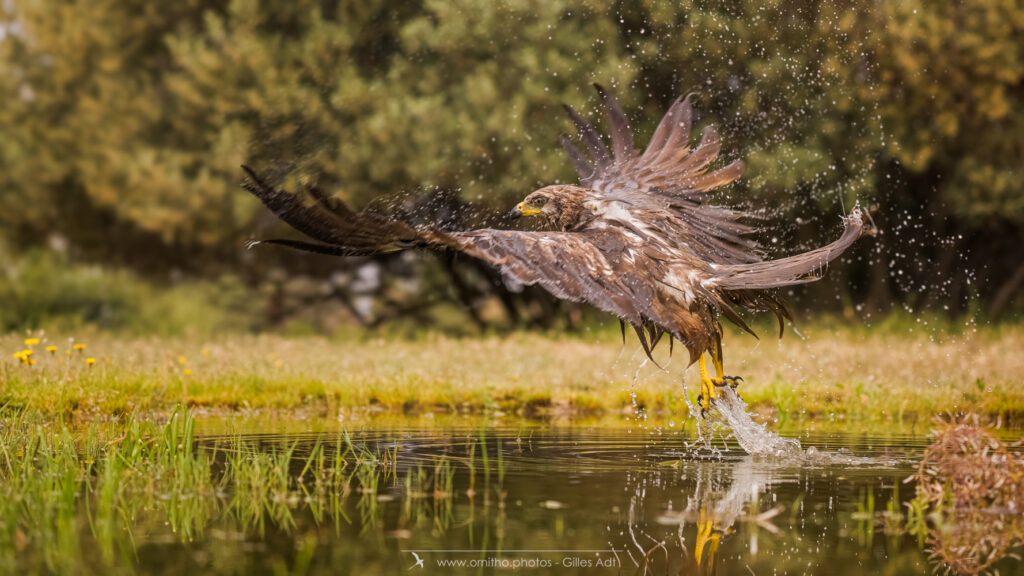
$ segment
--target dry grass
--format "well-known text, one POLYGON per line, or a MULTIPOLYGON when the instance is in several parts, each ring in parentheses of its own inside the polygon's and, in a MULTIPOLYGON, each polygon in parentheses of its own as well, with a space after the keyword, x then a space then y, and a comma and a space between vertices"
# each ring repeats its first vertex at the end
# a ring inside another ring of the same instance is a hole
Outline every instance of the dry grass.
MULTIPOLYGON (((259 409, 310 410, 329 415, 354 411, 511 413, 564 416, 631 413, 641 407, 654 417, 684 417, 687 408, 680 395, 680 377, 687 355, 679 347, 671 360, 665 346, 656 355, 667 371, 643 362, 643 354, 631 339, 623 348, 617 332, 602 331, 587 338, 516 334, 510 336, 461 339, 430 335, 414 341, 390 339, 340 340, 229 335, 218 341, 179 339, 126 339, 110 334, 77 335, 87 350, 68 353, 68 334, 39 334, 31 367, 11 355, 25 348, 23 335, 0 336, 0 404, 55 415, 165 411, 180 403, 220 410, 259 409), (84 363, 87 356, 97 358, 93 367, 84 363), (60 348, 52 354, 44 350, 48 344, 60 348)), ((740 394, 767 417, 802 426, 840 422, 928 422, 936 413, 966 411, 1002 416, 1020 424, 1024 417, 1024 329, 1017 327, 989 328, 957 334, 896 330, 831 329, 823 325, 803 328, 803 339, 791 333, 780 342, 730 334, 726 341, 726 372, 746 378, 740 394)), ((685 371, 691 397, 697 394, 696 369, 685 371)))
POLYGON ((932 434, 934 441, 926 450, 915 479, 917 483, 917 498, 910 506, 910 511, 918 511, 916 525, 922 527, 933 526, 928 532, 929 556, 949 572, 961 574, 981 574, 996 573, 993 569, 994 564, 1024 544, 1024 520, 1018 507, 1024 492, 1024 455, 1014 450, 1021 445, 1008 446, 991 430, 982 425, 975 414, 940 424, 932 434))

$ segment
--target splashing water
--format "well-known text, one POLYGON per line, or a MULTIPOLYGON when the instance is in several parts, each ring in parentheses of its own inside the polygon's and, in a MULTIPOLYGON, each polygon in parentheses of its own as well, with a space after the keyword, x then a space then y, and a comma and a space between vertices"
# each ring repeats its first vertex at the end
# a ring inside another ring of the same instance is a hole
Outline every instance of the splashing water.
POLYGON ((712 408, 712 412, 717 412, 725 421, 738 443, 748 454, 757 455, 765 455, 785 457, 790 456, 801 456, 805 454, 799 441, 795 439, 782 437, 767 430, 765 425, 756 423, 749 415, 746 404, 731 387, 724 387, 719 390, 719 396, 712 408))
POLYGON ((696 414, 698 437, 709 449, 715 432, 719 427, 728 427, 739 444, 747 454, 784 457, 798 457, 806 455, 797 439, 784 438, 767 430, 765 425, 756 423, 747 411, 747 405, 737 394, 733 388, 727 386, 718 389, 719 396, 708 412, 702 418, 700 408, 690 403, 685 380, 682 381, 683 395, 690 414, 696 414))
POLYGON ((696 414, 698 442, 715 452, 712 443, 715 433, 723 429, 727 429, 746 453, 755 456, 787 461, 794 464, 815 465, 872 465, 879 461, 875 458, 861 457, 839 452, 818 451, 814 446, 804 449, 798 440, 780 436, 768 430, 765 425, 755 422, 747 410, 747 405, 732 387, 718 388, 718 397, 704 417, 700 416, 700 407, 690 403, 684 379, 683 386, 683 396, 691 414, 696 414))

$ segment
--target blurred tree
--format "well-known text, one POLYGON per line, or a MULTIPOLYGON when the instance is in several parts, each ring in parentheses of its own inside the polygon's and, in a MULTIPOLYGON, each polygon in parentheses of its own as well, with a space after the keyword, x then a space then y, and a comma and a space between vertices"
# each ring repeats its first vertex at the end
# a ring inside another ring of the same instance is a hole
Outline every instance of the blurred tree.
POLYGON ((852 258, 862 261, 810 290, 818 293, 860 291, 874 309, 902 302, 915 307, 939 304, 961 311, 978 289, 996 305, 1004 305, 1024 280, 1024 263, 1004 256, 1024 237, 1024 185, 1016 178, 1024 153, 1024 82, 1024 7, 1012 0, 967 0, 947 3, 825 2, 814 0, 793 3, 744 1, 719 4, 688 2, 683 8, 659 2, 624 3, 626 45, 640 59, 642 83, 662 90, 678 82, 711 96, 711 117, 724 119, 732 141, 746 142, 747 184, 753 197, 772 206, 774 211, 818 225, 800 234, 801 244, 834 230, 838 204, 857 201, 877 207, 878 222, 886 232, 873 248, 863 247, 852 258))
MULTIPOLYGON (((174 66, 164 39, 173 30, 198 26, 203 15, 217 9, 216 4, 186 1, 159 9, 150 3, 101 0, 94 2, 22 2, 5 4, 0 47, 0 81, 5 105, 0 112, 0 126, 5 142, 0 160, 0 204, 4 231, 22 245, 46 241, 55 233, 73 240, 72 246, 94 259, 109 259, 151 269, 164 269, 185 263, 201 240, 200 229, 231 221, 232 213, 224 211, 227 176, 217 158, 209 158, 190 148, 170 126, 174 124, 174 101, 167 93, 163 75, 174 66)), ((235 150, 235 159, 241 159, 243 150, 235 150)))
MULTIPOLYGON (((442 217, 469 202, 496 213, 539 184, 574 178, 556 138, 571 128, 558 106, 564 102, 591 111, 591 81, 612 86, 639 127, 649 131, 672 97, 697 90, 701 120, 720 126, 727 156, 747 158, 747 177, 722 200, 763 206, 770 222, 764 239, 771 248, 811 243, 836 230, 839 214, 855 200, 878 206, 879 225, 887 232, 877 244, 863 247, 828 283, 811 288, 815 297, 872 308, 942 305, 959 311, 977 290, 998 308, 1008 306, 1024 281, 1024 266, 1011 250, 1024 238, 1024 187, 1018 177, 1024 140, 1022 95, 1024 10, 1015 0, 961 0, 949 3, 759 2, 586 2, 514 0, 492 3, 456 1, 188 0, 161 7, 135 0, 41 0, 0 6, 0 231, 14 246, 27 247, 62 237, 74 255, 164 275, 171 269, 207 275, 244 263, 324 276, 339 262, 272 253, 242 254, 243 240, 273 222, 238 187, 242 161, 273 171, 286 187, 315 183, 357 205, 415 190, 437 190, 439 202, 421 208, 442 217)), ((421 262, 413 273, 426 282, 421 291, 454 295, 484 324, 480 303, 497 279, 421 262)), ((518 306, 499 291, 511 316, 518 306)))

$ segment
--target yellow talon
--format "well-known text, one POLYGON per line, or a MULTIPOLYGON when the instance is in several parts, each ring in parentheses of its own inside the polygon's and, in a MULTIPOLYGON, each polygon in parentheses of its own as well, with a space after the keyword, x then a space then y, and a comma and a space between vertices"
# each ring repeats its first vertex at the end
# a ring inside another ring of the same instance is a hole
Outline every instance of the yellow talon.
POLYGON ((703 416, 718 397, 716 388, 727 386, 735 389, 743 379, 737 376, 726 376, 724 372, 721 343, 719 341, 707 351, 711 356, 716 373, 716 378, 711 378, 703 353, 698 360, 701 382, 701 392, 697 400, 703 416))

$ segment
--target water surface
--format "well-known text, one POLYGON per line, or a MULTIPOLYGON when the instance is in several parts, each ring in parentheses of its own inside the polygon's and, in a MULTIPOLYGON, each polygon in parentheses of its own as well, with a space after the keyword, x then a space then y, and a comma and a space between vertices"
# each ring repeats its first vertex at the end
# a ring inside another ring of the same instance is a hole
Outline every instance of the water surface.
MULTIPOLYGON (((301 493, 244 521, 229 509, 213 510, 186 539, 162 509, 140 510, 130 521, 134 551, 106 566, 114 571, 160 574, 211 573, 236 574, 304 573, 313 574, 494 574, 515 571, 539 574, 923 574, 932 571, 926 544, 886 520, 885 509, 898 509, 913 496, 914 485, 902 483, 911 475, 927 441, 921 436, 812 434, 800 440, 830 458, 794 460, 749 456, 733 443, 718 439, 710 451, 685 432, 553 427, 364 430, 350 433, 352 445, 397 457, 378 471, 376 487, 364 488, 355 480, 349 490, 329 497, 301 493)), ((340 433, 248 434, 243 438, 270 452, 288 444, 299 454, 340 441, 340 433)), ((199 445, 209 448, 237 440, 237 436, 202 435, 199 445)), ((1024 573, 1016 560, 1006 559, 997 564, 1001 574, 1024 573)))

